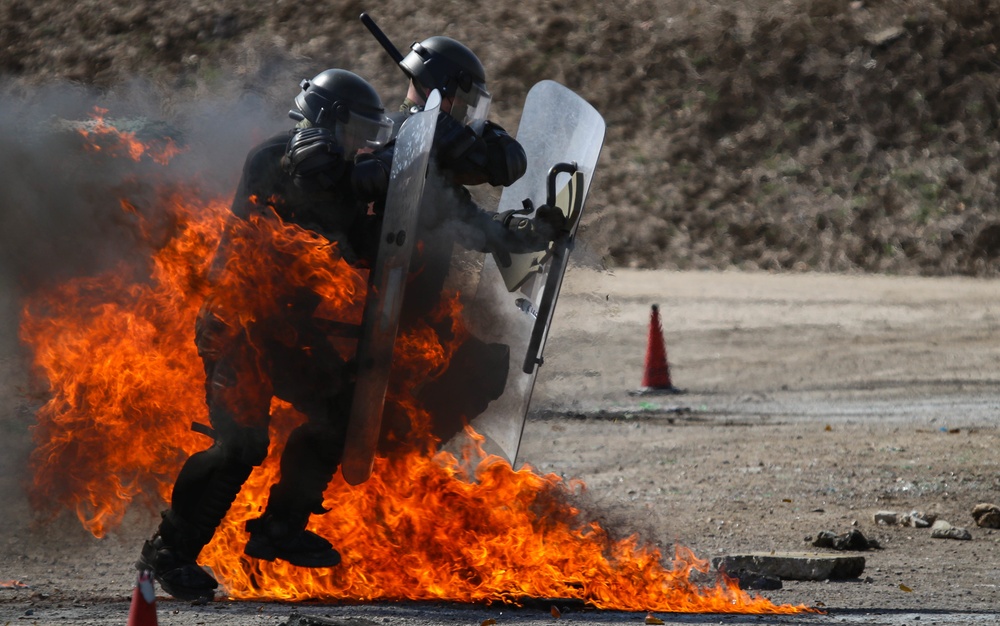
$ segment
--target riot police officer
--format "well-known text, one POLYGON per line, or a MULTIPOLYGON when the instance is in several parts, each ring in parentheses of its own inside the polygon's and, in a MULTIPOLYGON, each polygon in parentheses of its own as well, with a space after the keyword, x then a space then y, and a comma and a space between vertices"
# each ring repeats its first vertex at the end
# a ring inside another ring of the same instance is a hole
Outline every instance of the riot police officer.
MULTIPOLYGON (((302 567, 337 566, 341 557, 327 540, 305 529, 310 515, 325 512, 321 497, 341 460, 352 387, 346 364, 312 315, 321 298, 307 289, 297 288, 270 296, 282 300, 258 311, 225 311, 231 295, 215 293, 208 298, 197 320, 195 341, 206 371, 206 398, 214 444, 186 460, 173 487, 171 503, 153 537, 144 543, 137 568, 152 571, 165 592, 182 599, 211 599, 218 584, 196 561, 200 551, 211 539, 254 467, 264 462, 269 444, 270 404, 273 396, 288 402, 309 419, 291 433, 280 462, 280 479, 271 487, 264 514, 246 524, 250 537, 245 549, 247 556, 267 560, 281 559, 302 567)), ((374 187, 354 165, 358 154, 383 147, 391 135, 392 125, 375 90, 362 78, 343 69, 329 69, 302 83, 290 116, 298 122, 293 130, 272 137, 250 151, 232 205, 231 222, 237 225, 254 220, 280 220, 315 232, 336 244, 336 250, 350 263, 371 262, 379 223, 368 207, 385 199, 366 191, 374 187)), ((241 229, 229 227, 213 264, 212 277, 219 286, 236 250, 262 255, 239 240, 241 229)), ((282 285, 279 262, 273 284, 282 285)))
MULTIPOLYGON (((482 62, 467 46, 447 36, 434 36, 413 44, 397 64, 408 78, 407 93, 399 111, 390 114, 396 132, 408 116, 421 110, 430 91, 438 89, 442 98, 432 152, 435 167, 425 187, 417 237, 423 244, 414 258, 414 270, 408 282, 401 323, 404 328, 426 320, 440 300, 451 266, 454 244, 467 249, 496 254, 501 263, 513 253, 541 250, 565 229, 565 216, 558 210, 542 205, 531 219, 510 211, 499 213, 485 211, 476 204, 466 186, 487 184, 496 187, 508 187, 526 172, 527 158, 523 147, 498 124, 488 119, 491 99, 482 62)), ((432 435, 445 442, 504 392, 509 364, 509 347, 502 343, 486 343, 471 335, 460 346, 442 376, 428 382, 418 390, 418 398, 430 414, 432 435)), ((365 177, 367 181, 387 180, 392 153, 392 144, 385 150, 362 157, 358 167, 374 174, 365 177)), ((388 408, 383 418, 383 447, 405 439, 409 421, 388 408)), ((449 328, 443 325, 436 329, 443 342, 451 339, 449 328)))

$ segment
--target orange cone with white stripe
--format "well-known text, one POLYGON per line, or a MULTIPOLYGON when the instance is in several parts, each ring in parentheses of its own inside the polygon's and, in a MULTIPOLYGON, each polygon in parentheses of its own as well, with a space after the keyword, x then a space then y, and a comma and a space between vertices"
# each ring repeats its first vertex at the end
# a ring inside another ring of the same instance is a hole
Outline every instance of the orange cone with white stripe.
POLYGON ((155 602, 156 598, 152 572, 146 570, 139 573, 136 585, 134 589, 128 618, 127 626, 158 626, 155 602))

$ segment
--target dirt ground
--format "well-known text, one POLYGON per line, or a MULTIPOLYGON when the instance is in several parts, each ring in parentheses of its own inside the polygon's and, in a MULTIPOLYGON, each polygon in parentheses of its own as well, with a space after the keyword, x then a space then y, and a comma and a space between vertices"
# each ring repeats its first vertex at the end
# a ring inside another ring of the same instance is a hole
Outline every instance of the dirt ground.
MULTIPOLYGON (((669 552, 674 543, 690 547, 702 558, 749 552, 813 550, 809 540, 824 530, 841 534, 855 527, 884 548, 862 553, 867 563, 860 579, 837 582, 785 582, 781 590, 756 592, 777 602, 824 607, 829 616, 768 619, 766 623, 906 623, 915 616, 943 623, 990 623, 999 601, 1000 532, 976 527, 969 512, 977 502, 1000 502, 997 415, 1000 405, 996 368, 1000 317, 996 281, 979 279, 619 270, 611 274, 574 268, 565 285, 522 445, 522 459, 540 470, 583 479, 587 486, 578 504, 616 534, 634 533, 669 552), (651 303, 660 305, 673 381, 685 394, 634 396, 642 377, 651 303), (928 529, 875 526, 871 515, 878 510, 931 512, 971 531, 972 541, 932 539, 928 529)), ((0 579, 25 585, 0 587, 0 623, 124 624, 134 578, 131 561, 153 521, 138 513, 110 537, 97 541, 69 519, 32 529, 18 484, 20 462, 27 452, 30 401, 19 393, 23 375, 16 360, 4 357, 1 483, 6 516, 0 528, 0 579)), ((424 605, 299 606, 223 601, 202 608, 160 596, 159 624, 280 624, 296 611, 370 623, 477 623, 489 619, 554 624, 548 603, 521 608, 424 605)), ((588 611, 569 605, 560 619, 590 623, 641 623, 644 615, 588 611)), ((660 616, 670 623, 760 623, 760 617, 660 616)))

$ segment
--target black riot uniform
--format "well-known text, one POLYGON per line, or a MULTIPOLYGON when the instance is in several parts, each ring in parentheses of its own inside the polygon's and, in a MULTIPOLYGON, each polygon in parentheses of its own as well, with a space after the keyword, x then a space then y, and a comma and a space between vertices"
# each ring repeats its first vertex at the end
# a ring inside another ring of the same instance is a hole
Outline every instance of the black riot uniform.
POLYGON ((327 567, 339 564, 340 556, 325 539, 305 529, 310 514, 323 513, 322 495, 340 462, 349 413, 352 383, 345 361, 330 341, 328 329, 313 317, 321 297, 307 288, 283 287, 281 250, 245 250, 242 227, 254 220, 279 220, 313 231, 336 244, 336 250, 347 262, 365 264, 374 259, 378 222, 370 207, 384 202, 384 197, 372 196, 352 161, 360 148, 379 148, 390 136, 391 126, 376 92, 362 78, 343 70, 328 70, 304 82, 291 116, 301 122, 295 130, 273 137, 249 152, 233 203, 230 221, 211 272, 217 284, 233 287, 221 279, 236 250, 270 255, 274 273, 270 284, 277 287, 261 310, 228 311, 230 292, 209 297, 198 317, 194 341, 205 366, 207 410, 216 442, 208 449, 191 456, 182 467, 174 486, 170 506, 153 538, 145 542, 137 568, 151 570, 166 592, 181 599, 210 599, 218 583, 195 562, 254 468, 267 457, 271 397, 286 400, 307 417, 307 422, 291 433, 280 462, 280 479, 271 489, 262 517, 246 523, 251 537, 244 551, 251 557, 268 560, 281 559, 303 567, 327 567))
MULTIPOLYGON (((483 65, 470 49, 449 37, 435 36, 415 44, 398 64, 411 81, 410 93, 419 96, 437 88, 443 98, 442 111, 438 117, 433 148, 432 170, 425 187, 417 236, 422 245, 415 251, 401 319, 401 329, 427 319, 440 300, 451 265, 453 249, 456 244, 470 250, 496 253, 501 262, 508 254, 542 249, 565 228, 565 218, 559 210, 540 206, 533 220, 508 212, 500 214, 483 210, 474 202, 466 185, 509 186, 526 172, 527 160, 523 147, 499 125, 486 119, 490 101, 483 65)), ((445 372, 419 389, 418 399, 431 416, 432 435, 445 442, 504 392, 509 364, 509 347, 501 343, 486 343, 471 335, 458 348, 445 372)), ((383 419, 382 449, 406 438, 408 420, 388 407, 383 419)), ((391 114, 396 132, 408 116, 422 109, 419 103, 407 98, 397 113, 391 114)), ((387 173, 392 151, 391 143, 386 151, 366 157, 366 168, 380 159, 387 173)), ((445 323, 434 327, 443 342, 451 340, 450 329, 445 323)))

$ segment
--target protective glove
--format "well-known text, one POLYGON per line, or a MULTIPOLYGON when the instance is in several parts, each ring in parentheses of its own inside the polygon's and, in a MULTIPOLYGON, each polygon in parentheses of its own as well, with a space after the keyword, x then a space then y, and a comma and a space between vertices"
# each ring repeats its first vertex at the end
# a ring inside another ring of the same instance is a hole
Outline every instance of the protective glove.
POLYGON ((391 164, 393 153, 392 148, 376 153, 364 153, 356 156, 351 177, 354 190, 358 196, 368 202, 384 200, 387 192, 391 170, 391 164))
POLYGON ((326 189, 334 185, 344 173, 347 167, 343 147, 336 141, 333 131, 320 127, 311 127, 296 130, 286 145, 286 151, 281 162, 282 167, 293 179, 295 184, 306 190, 326 189))
POLYGON ((509 255, 515 253, 533 252, 546 249, 550 243, 568 232, 566 219, 560 209, 546 205, 541 205, 536 209, 533 217, 529 218, 524 210, 509 210, 494 214, 492 219, 502 227, 502 234, 492 233, 487 234, 487 246, 490 251, 496 253, 501 260, 500 265, 505 267, 510 264, 509 255))
POLYGON ((559 208, 543 204, 535 209, 534 217, 529 218, 525 216, 528 211, 522 210, 510 210, 494 214, 494 220, 499 221, 504 227, 513 232, 529 232, 548 241, 552 241, 568 231, 568 225, 566 217, 559 208))
POLYGON ((543 204, 536 209, 533 219, 534 225, 534 230, 541 236, 550 241, 554 240, 568 232, 568 221, 564 213, 559 208, 543 204))

